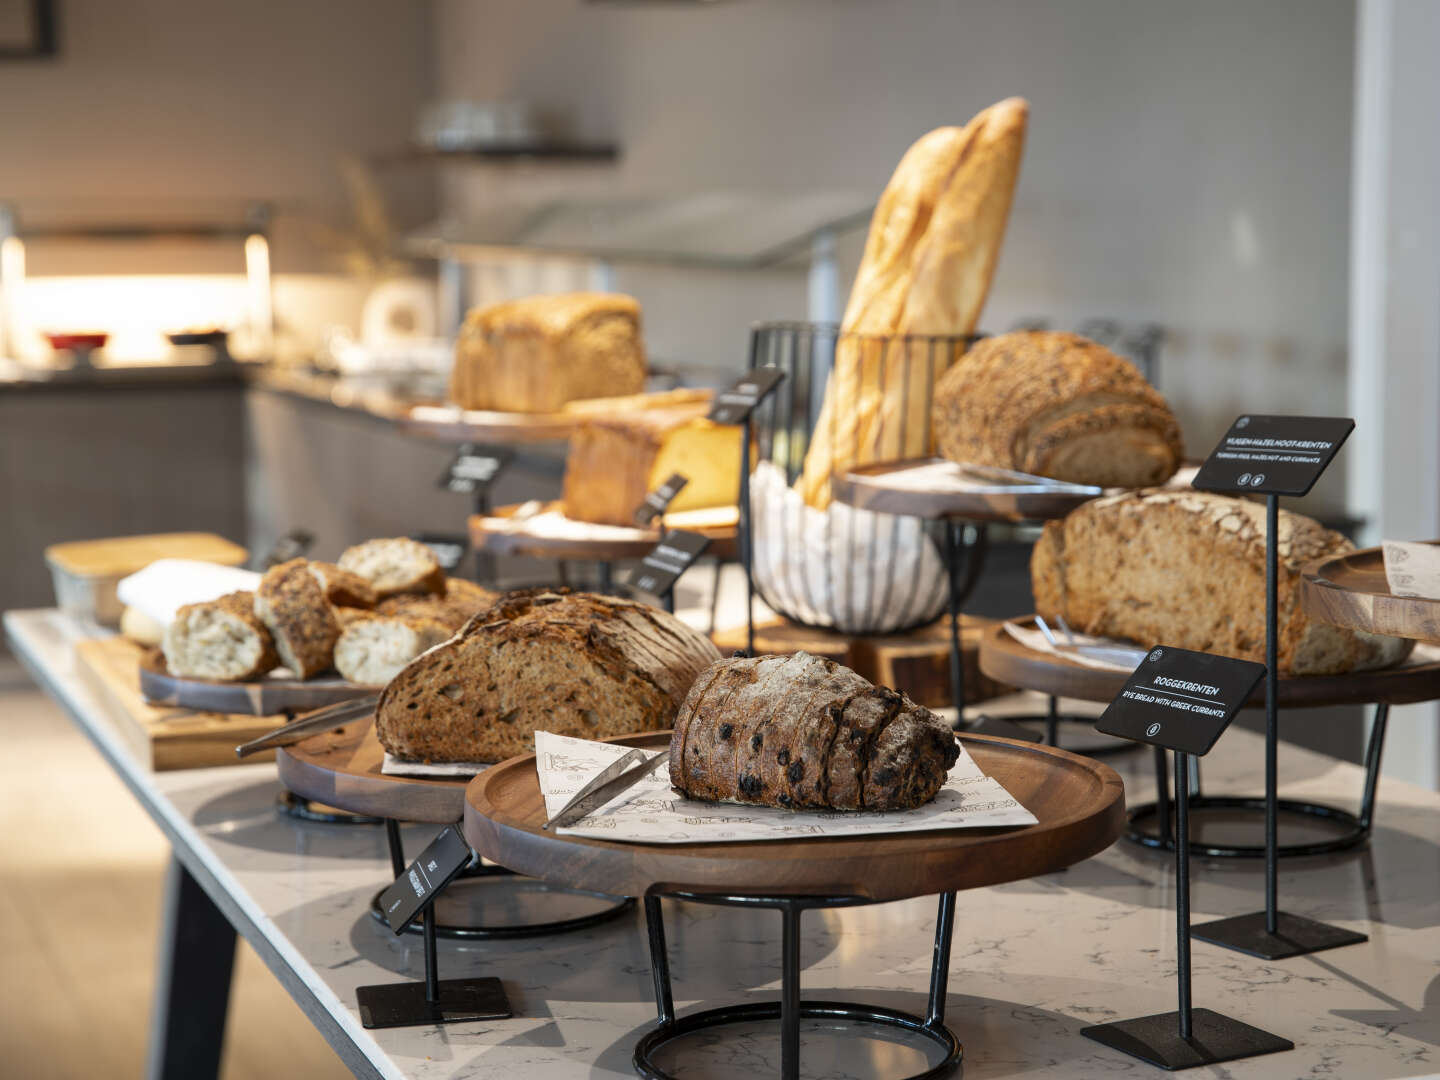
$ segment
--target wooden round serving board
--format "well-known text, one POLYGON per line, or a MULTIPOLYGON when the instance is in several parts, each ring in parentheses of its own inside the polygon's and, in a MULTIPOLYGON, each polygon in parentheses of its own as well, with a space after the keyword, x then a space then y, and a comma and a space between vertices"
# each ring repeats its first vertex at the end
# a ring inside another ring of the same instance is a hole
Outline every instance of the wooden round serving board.
POLYGON ((1321 563, 1307 570, 1302 576, 1301 601, 1304 610, 1315 617, 1340 626, 1379 634, 1410 638, 1440 644, 1440 599, 1403 597, 1391 593, 1385 571, 1382 547, 1375 547, 1353 552, 1321 563))
MULTIPOLYGON (((980 643, 980 668, 987 676, 1007 684, 1056 696, 1108 703, 1121 691, 1130 673, 1094 668, 1026 647, 1008 633, 1001 622, 987 629, 980 643)), ((1405 704, 1440 699, 1440 660, 1427 663, 1337 675, 1286 677, 1278 679, 1279 705, 1285 707, 1380 704, 1405 704)), ((1247 703, 1250 708, 1264 706, 1263 682, 1247 703)))
MULTIPOLYGON (((467 839, 480 854, 510 869, 555 884, 629 896, 681 892, 705 894, 857 896, 882 901, 992 885, 1054 871, 1094 855, 1110 845, 1124 828, 1124 790, 1120 776, 1103 764, 1064 751, 1005 739, 965 735, 962 740, 976 762, 1040 820, 1034 826, 951 830, 875 837, 675 845, 601 841, 541 831, 545 813, 533 754, 510 759, 477 776, 467 788, 464 826, 467 839)), ((650 748, 668 747, 669 732, 642 737, 650 748)))
POLYGON ((407 414, 396 422, 398 427, 405 434, 452 443, 481 442, 508 444, 566 440, 583 417, 568 413, 527 413, 478 410, 462 410, 455 406, 422 405, 411 408, 407 414))
MULTIPOLYGON (((596 525, 564 519, 558 501, 543 505, 533 521, 511 521, 521 505, 500 507, 487 516, 471 516, 470 533, 472 545, 487 554, 604 562, 642 558, 652 550, 660 538, 659 530, 596 525), (563 529, 555 529, 557 515, 563 529)), ((665 527, 701 533, 712 540, 706 554, 727 558, 735 556, 739 517, 737 509, 727 517, 715 511, 691 511, 665 515, 665 527)))
POLYGON ((967 473, 964 466, 939 457, 864 465, 831 480, 835 499, 865 510, 931 519, 957 518, 978 522, 1044 521, 1063 517, 1078 505, 1102 494, 1102 489, 989 468, 982 477, 967 473))
POLYGON ((311 710, 376 693, 375 688, 363 687, 336 677, 307 680, 268 678, 248 683, 239 683, 191 679, 171 675, 166 668, 163 655, 157 648, 144 653, 139 663, 139 679, 141 695, 147 704, 185 708, 236 715, 273 716, 281 713, 311 710))

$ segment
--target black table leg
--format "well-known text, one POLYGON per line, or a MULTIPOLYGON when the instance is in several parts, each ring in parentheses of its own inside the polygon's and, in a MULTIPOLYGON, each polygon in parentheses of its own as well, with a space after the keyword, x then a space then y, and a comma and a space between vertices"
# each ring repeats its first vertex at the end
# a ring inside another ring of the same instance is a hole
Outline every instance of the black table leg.
POLYGON ((219 1075, 236 940, 234 928, 184 866, 173 855, 167 876, 163 926, 146 1073, 149 1080, 198 1080, 219 1075))

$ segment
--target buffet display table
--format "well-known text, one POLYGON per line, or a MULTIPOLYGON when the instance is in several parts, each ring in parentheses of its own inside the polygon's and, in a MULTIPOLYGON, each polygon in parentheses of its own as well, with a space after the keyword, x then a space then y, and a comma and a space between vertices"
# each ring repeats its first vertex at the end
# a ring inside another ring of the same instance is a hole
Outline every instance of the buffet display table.
MULTIPOLYGON (((422 977, 420 940, 390 935, 368 913, 375 884, 391 870, 384 830, 303 823, 275 814, 276 769, 270 764, 150 773, 131 750, 107 700, 82 678, 73 653, 81 628, 55 611, 8 612, 4 621, 13 650, 91 739, 175 845, 171 915, 194 936, 165 956, 170 999, 161 1002, 160 1049, 168 1052, 169 1075, 204 1076, 216 1058, 234 928, 245 936, 358 1077, 628 1077, 634 1043, 654 1028, 655 1008, 643 923, 638 915, 564 936, 503 942, 439 943, 445 976, 497 975, 516 1009, 515 1019, 446 1027, 364 1030, 355 1005, 355 987, 422 977)), ((1195 943, 1196 994, 1215 1009, 1295 1040, 1296 1050, 1226 1065, 1233 1079, 1327 1075, 1400 1079, 1433 1074, 1440 1019, 1433 1003, 1437 983, 1440 795, 1388 780, 1380 786, 1381 824, 1360 852, 1284 864, 1281 885, 1294 910, 1369 933, 1371 941, 1335 953, 1270 963, 1195 943)), ((1152 1011, 1156 988, 1173 970, 1170 860, 1121 845, 1064 872, 962 894, 957 901, 947 1022, 965 1044, 964 1079, 1013 1076, 1078 1080, 1149 1072, 1078 1034, 1085 1025, 1152 1011)), ((817 914, 804 925, 800 944, 806 993, 924 1013, 923 984, 935 937, 934 901, 924 898, 817 914)), ((666 920, 680 960, 671 970, 676 1010, 775 997, 780 975, 776 928, 769 912, 685 904, 666 920)), ((900 1076, 923 1068, 922 1051, 866 1038, 854 1029, 817 1033, 805 1029, 805 1066, 821 1074, 900 1076)), ((780 1041, 773 1028, 732 1039, 684 1043, 684 1075, 720 1077, 778 1074, 780 1041)), ((1261 891, 1260 866, 1195 867, 1193 904, 1197 919, 1250 911, 1261 891)), ((1282 782, 1307 797, 1345 800, 1360 785, 1361 769, 1292 747, 1283 756, 1282 782)), ((1236 791, 1260 784, 1261 737, 1232 729, 1210 756, 1236 791)), ((1151 797, 1144 757, 1115 760, 1132 803, 1151 797)), ((406 826, 406 848, 415 850, 435 832, 434 826, 406 826)), ((1034 695, 1016 697, 1015 711, 1034 711, 1034 695)), ((230 1038, 265 1038, 240 1029, 230 1038)))

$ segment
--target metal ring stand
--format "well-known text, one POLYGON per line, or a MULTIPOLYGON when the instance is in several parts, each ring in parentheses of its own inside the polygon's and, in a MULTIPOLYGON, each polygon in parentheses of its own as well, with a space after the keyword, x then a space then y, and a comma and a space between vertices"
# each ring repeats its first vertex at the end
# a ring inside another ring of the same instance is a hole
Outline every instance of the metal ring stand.
POLYGON ((781 1028, 781 1080, 798 1080, 801 1019, 841 1020, 900 1030, 924 1037, 943 1051, 942 1061, 907 1080, 934 1080, 955 1070, 964 1051, 956 1035, 943 1023, 955 908, 955 892, 940 894, 927 1014, 924 1018, 892 1009, 855 1003, 800 1000, 800 916, 806 909, 860 906, 870 902, 860 897, 785 897, 700 895, 684 893, 667 894, 677 899, 718 905, 778 909, 782 914, 782 1000, 721 1007, 677 1018, 674 1010, 660 896, 652 894, 645 897, 645 910, 658 1017, 656 1028, 635 1044, 632 1067, 647 1080, 677 1080, 653 1061, 658 1048, 695 1032, 730 1024, 779 1019, 781 1028))
MULTIPOLYGON (((448 925, 435 920, 434 936, 456 940, 489 940, 525 938, 581 930, 619 917, 635 908, 635 898, 623 897, 620 902, 590 914, 546 922, 495 926, 448 925)), ((406 866, 398 822, 393 819, 383 819, 394 873, 397 878, 404 873, 406 866)), ((515 875, 513 871, 501 866, 476 863, 462 872, 457 881, 464 878, 489 878, 515 875)), ((373 897, 370 904, 371 916, 382 925, 387 925, 381 905, 382 888, 373 897)), ((602 899, 613 899, 606 894, 587 890, 545 886, 549 890, 602 899)), ((417 921, 406 927, 404 933, 421 935, 425 932, 424 921, 417 921)))
MULTIPOLYGON (((1376 793, 1387 725, 1389 705, 1377 704, 1366 752, 1366 772, 1359 814, 1336 807, 1301 800, 1279 799, 1277 805, 1280 812, 1295 818, 1332 822, 1344 827, 1346 831, 1335 838, 1315 842, 1279 845, 1279 857, 1294 857, 1328 854, 1352 849, 1366 842, 1373 828, 1376 793)), ((1131 842, 1148 848, 1174 851, 1175 843, 1172 816, 1172 804, 1164 751, 1156 749, 1157 800, 1132 807, 1127 816, 1129 825, 1125 838, 1131 842), (1146 832, 1139 825, 1151 819, 1158 819, 1159 832, 1146 832)), ((1189 799, 1191 812, 1217 809, 1254 811, 1263 815, 1266 806, 1264 796, 1207 796, 1197 791, 1189 799)), ((1265 856, 1265 844, 1205 844, 1192 839, 1188 850, 1193 854, 1215 858, 1260 858, 1265 856)))
MULTIPOLYGON (((1093 731, 1096 717, 1061 715, 1058 710, 1058 698, 1048 695, 1048 711, 1044 713, 1013 715, 1006 716, 1007 721, 1023 726, 1035 723, 1043 723, 1045 727, 1042 743, 1049 746, 1060 747, 1060 724, 1082 725, 1088 730, 1093 731)), ((1065 747, 1073 752, 1092 757, 1100 757, 1132 752, 1138 749, 1140 744, 1111 739, 1109 744, 1093 747, 1065 747)))
POLYGON ((316 804, 310 800, 296 795, 286 789, 276 796, 277 813, 303 822, 339 825, 363 825, 370 826, 382 824, 383 819, 374 816, 350 813, 343 811, 324 811, 315 809, 316 804))

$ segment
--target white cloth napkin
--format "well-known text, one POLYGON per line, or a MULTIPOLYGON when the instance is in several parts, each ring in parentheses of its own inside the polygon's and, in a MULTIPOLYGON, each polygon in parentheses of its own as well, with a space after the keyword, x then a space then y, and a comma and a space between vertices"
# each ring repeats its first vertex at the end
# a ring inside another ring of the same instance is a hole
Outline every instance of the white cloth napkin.
POLYGON ((1440 545, 1385 540, 1382 545, 1385 572, 1390 591, 1397 596, 1416 598, 1440 599, 1440 545))
POLYGON ((117 586, 117 595, 122 603, 139 611, 166 627, 172 622, 179 607, 187 604, 208 601, 237 590, 253 590, 258 586, 261 575, 244 569, 195 560, 166 558, 158 560, 120 581, 117 586))

